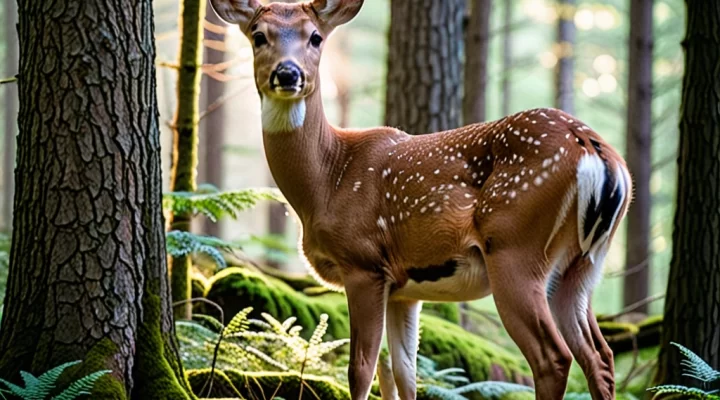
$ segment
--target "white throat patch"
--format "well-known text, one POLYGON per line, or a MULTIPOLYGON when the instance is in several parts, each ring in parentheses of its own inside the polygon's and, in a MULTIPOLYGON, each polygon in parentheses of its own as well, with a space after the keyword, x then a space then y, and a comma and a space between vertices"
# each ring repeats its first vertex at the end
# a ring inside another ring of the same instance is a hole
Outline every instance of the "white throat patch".
POLYGON ((304 99, 294 100, 279 100, 273 99, 263 96, 262 103, 262 126, 264 131, 270 133, 290 132, 303 126, 306 114, 306 103, 304 99))

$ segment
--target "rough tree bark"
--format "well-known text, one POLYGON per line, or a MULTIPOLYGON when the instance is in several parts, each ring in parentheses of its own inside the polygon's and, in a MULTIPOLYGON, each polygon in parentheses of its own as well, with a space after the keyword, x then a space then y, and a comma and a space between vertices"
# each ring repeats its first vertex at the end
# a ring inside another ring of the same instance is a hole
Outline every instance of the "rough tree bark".
POLYGON ((574 113, 574 57, 575 33, 574 13, 576 5, 576 0, 560 0, 558 6, 558 13, 557 40, 559 52, 558 59, 555 70, 555 84, 556 90, 555 103, 555 107, 563 110, 569 113, 574 113))
POLYGON ((673 257, 671 262, 662 332, 662 345, 656 382, 667 384, 695 384, 681 374, 679 351, 669 345, 670 341, 680 343, 695 352, 715 369, 720 369, 720 325, 718 321, 720 314, 720 233, 720 169, 720 76, 717 72, 720 68, 720 3, 697 0, 686 0, 687 10, 686 35, 683 45, 685 49, 685 70, 680 118, 680 141, 678 167, 677 204, 673 237, 673 257))
POLYGON ((465 70, 464 97, 463 124, 486 121, 488 62, 490 16, 492 0, 470 0, 470 11, 465 33, 465 70))
MULTIPOLYGON (((202 22, 205 16, 206 1, 202 0, 183 0, 181 4, 180 17, 180 57, 178 69, 177 92, 177 104, 173 126, 174 135, 173 166, 170 186, 172 191, 184 191, 191 192, 196 190, 196 175, 197 171, 199 87, 202 57, 202 22)), ((191 257, 173 257, 171 268, 172 298, 174 302, 186 301, 191 298, 191 257)), ((174 214, 170 228, 173 230, 190 231, 192 214, 188 213, 174 214)), ((190 319, 192 314, 192 303, 185 302, 173 308, 176 319, 190 319)))
MULTIPOLYGON (((2 203, 2 214, 0 214, 0 230, 8 231, 12 225, 12 208, 14 193, 14 182, 13 177, 15 162, 15 144, 17 128, 17 86, 13 83, 3 85, 5 95, 4 112, 4 137, 2 186, 3 190, 2 203)), ((5 30, 5 38, 6 46, 3 78, 11 77, 17 73, 18 65, 18 53, 16 37, 17 8, 16 0, 5 0, 4 8, 5 30)))
POLYGON ((510 115, 511 93, 511 85, 512 53, 512 11, 514 0, 505 0, 504 13, 503 34, 502 38, 503 48, 502 92, 502 106, 501 111, 503 116, 510 115))
MULTIPOLYGON (((626 268, 632 272, 624 278, 624 292, 623 301, 625 306, 629 306, 649 297, 649 264, 650 216, 652 204, 650 184, 652 166, 651 151, 652 123, 652 100, 653 0, 633 0, 630 7, 629 65, 626 148, 628 168, 634 179, 634 194, 633 205, 629 208, 627 216, 627 231, 626 268)), ((636 312, 647 313, 648 305, 636 308, 636 312)))
POLYGON ((154 66, 153 17, 151 0, 99 0, 67 3, 45 0, 19 2, 19 31, 20 61, 18 85, 20 105, 14 229, 7 296, 0 335, 0 377, 17 382, 20 369, 37 374, 70 360, 85 360, 62 375, 69 381, 102 368, 114 371, 96 383, 92 399, 190 399, 179 359, 169 299, 161 198, 161 167, 154 66))
MULTIPOLYGON (((225 105, 215 108, 202 119, 200 141, 203 152, 198 170, 202 182, 212 184, 222 190, 225 175, 224 166, 224 155, 223 150, 225 143, 225 105)), ((209 75, 204 75, 201 79, 204 110, 222 100, 225 93, 225 83, 219 81, 209 75)), ((225 23, 221 21, 208 2, 206 6, 206 22, 220 29, 204 30, 204 39, 221 43, 225 42, 225 23)), ((204 46, 205 63, 211 65, 225 62, 225 52, 208 46, 204 46)), ((221 221, 214 222, 209 219, 205 218, 202 225, 203 234, 219 237, 221 233, 221 221)))
POLYGON ((461 58, 463 38, 462 24, 465 0, 414 0, 412 1, 391 1, 391 20, 389 42, 385 124, 394 126, 413 134, 422 134, 456 127, 460 125, 462 114, 462 65, 461 58))

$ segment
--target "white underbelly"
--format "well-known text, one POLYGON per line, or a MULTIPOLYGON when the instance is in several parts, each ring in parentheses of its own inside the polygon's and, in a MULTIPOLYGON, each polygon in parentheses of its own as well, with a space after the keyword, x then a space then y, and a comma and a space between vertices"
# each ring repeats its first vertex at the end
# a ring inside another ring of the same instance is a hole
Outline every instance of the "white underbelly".
POLYGON ((406 284, 392 293, 390 299, 408 299, 425 301, 448 302, 459 302, 479 299, 488 296, 491 292, 485 264, 480 261, 475 259, 471 261, 466 259, 460 262, 455 272, 452 276, 442 278, 435 281, 427 281, 417 282, 413 280, 408 280, 406 284))

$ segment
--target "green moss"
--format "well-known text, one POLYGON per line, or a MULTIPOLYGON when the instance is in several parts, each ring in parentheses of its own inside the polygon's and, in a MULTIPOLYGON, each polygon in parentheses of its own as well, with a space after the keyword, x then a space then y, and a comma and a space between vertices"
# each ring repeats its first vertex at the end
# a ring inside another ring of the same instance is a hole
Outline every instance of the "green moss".
POLYGON ((467 332, 457 325, 429 315, 421 315, 421 336, 419 352, 437 362, 439 368, 445 368, 458 367, 464 369, 471 381, 502 380, 523 383, 531 374, 524 360, 493 343, 485 339, 467 332))
POLYGON ((441 318, 452 323, 459 324, 461 319, 460 308, 458 303, 433 303, 427 302, 423 304, 423 311, 427 314, 436 316, 441 318))
POLYGON ((189 399, 193 397, 182 386, 188 386, 186 382, 179 382, 178 377, 184 378, 181 365, 173 354, 168 354, 166 343, 174 338, 164 337, 160 327, 161 317, 161 301, 159 297, 150 293, 144 293, 143 302, 144 318, 138 329, 137 348, 134 371, 135 383, 132 393, 132 398, 139 399, 174 400, 189 399))
POLYGON ((639 331, 640 330, 641 330, 659 325, 662 325, 663 319, 663 315, 654 315, 656 316, 651 316, 646 319, 638 324, 639 331))
MULTIPOLYGON (((70 384, 92 373, 102 370, 112 369, 112 361, 118 350, 117 345, 108 338, 103 338, 90 349, 82 363, 67 369, 58 381, 57 387, 64 388, 70 384)), ((92 391, 92 399, 115 400, 123 400, 127 399, 124 382, 115 375, 111 373, 102 376, 95 384, 92 391)))
MULTIPOLYGON (((211 278, 206 296, 210 300, 220 305, 224 310, 226 322, 245 307, 253 307, 252 318, 261 319, 260 313, 265 312, 282 321, 290 317, 298 318, 297 324, 304 327, 303 336, 308 338, 319 321, 321 313, 329 314, 329 326, 328 335, 333 338, 344 338, 349 337, 349 322, 344 295, 333 293, 311 297, 298 292, 280 280, 262 275, 260 273, 241 268, 227 268, 211 278)), ((204 313, 217 317, 217 312, 212 307, 204 307, 204 313)))

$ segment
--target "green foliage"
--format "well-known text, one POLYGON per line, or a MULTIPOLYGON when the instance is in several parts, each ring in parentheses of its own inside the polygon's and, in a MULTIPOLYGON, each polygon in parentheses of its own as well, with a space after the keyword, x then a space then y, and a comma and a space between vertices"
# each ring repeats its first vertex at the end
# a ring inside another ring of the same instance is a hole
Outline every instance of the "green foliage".
MULTIPOLYGON (((0 383, 4 384, 9 390, 0 390, 12 394, 25 400, 43 400, 47 398, 56 386, 59 378, 66 369, 78 364, 82 361, 74 361, 62 364, 48 371, 37 377, 25 371, 21 371, 21 376, 26 387, 21 387, 3 379, 0 379, 0 383)), ((84 395, 89 395, 91 390, 98 379, 112 371, 108 370, 100 370, 92 373, 73 382, 64 390, 59 395, 52 397, 52 400, 72 400, 84 395)))
MULTIPOLYGON (((684 371, 683 375, 696 379, 706 384, 720 380, 720 371, 715 370, 711 367, 695 353, 683 346, 677 343, 671 342, 672 345, 678 348, 685 358, 681 363, 684 371)), ((666 395, 677 395, 684 399, 711 399, 716 400, 720 399, 720 395, 715 394, 718 390, 707 391, 697 388, 692 388, 680 385, 662 385, 646 389, 654 394, 653 398, 659 398, 666 395)))
POLYGON ((9 255, 11 243, 11 239, 9 235, 0 232, 0 269, 7 268, 9 264, 9 255))
POLYGON ((163 209, 166 213, 179 214, 188 213, 194 215, 202 214, 212 221, 216 221, 223 216, 228 216, 232 218, 237 218, 238 213, 253 208, 259 201, 266 200, 285 201, 278 189, 266 188, 254 188, 221 192, 213 185, 199 185, 197 192, 171 192, 163 194, 163 209))
POLYGON ((174 230, 166 233, 166 247, 168 254, 174 257, 180 257, 192 254, 206 254, 221 268, 226 268, 226 262, 223 256, 222 251, 240 250, 239 246, 215 237, 198 235, 188 232, 174 230))

